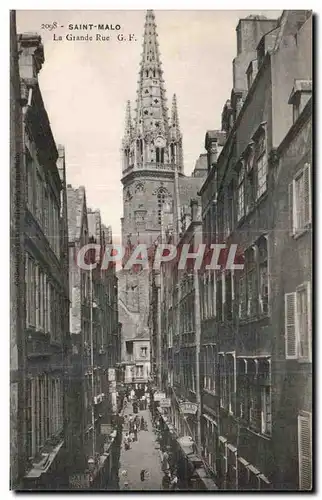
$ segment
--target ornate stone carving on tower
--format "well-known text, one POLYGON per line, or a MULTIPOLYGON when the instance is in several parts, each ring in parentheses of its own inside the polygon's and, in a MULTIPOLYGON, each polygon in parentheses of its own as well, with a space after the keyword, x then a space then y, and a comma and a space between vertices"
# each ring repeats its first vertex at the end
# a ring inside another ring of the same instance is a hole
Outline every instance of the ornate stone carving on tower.
MULTIPOLYGON (((130 101, 126 105, 125 128, 122 144, 122 171, 123 197, 122 238, 123 245, 132 248, 139 243, 152 244, 161 233, 162 210, 165 204, 173 209, 174 185, 179 175, 183 175, 183 160, 182 139, 179 124, 176 95, 173 98, 171 114, 169 119, 164 79, 161 63, 154 11, 147 10, 144 28, 143 49, 139 72, 139 77, 134 120, 132 118, 130 101)), ((149 315, 149 275, 147 270, 136 273, 123 269, 119 274, 119 305, 120 315, 123 316, 123 345, 127 339, 147 331, 149 315), (134 299, 134 294, 138 294, 137 300, 134 299)), ((129 255, 127 251, 123 264, 129 255)))
POLYGON ((155 16, 153 10, 148 10, 146 16, 144 31, 142 59, 141 58, 134 120, 132 120, 130 102, 128 101, 126 107, 125 130, 122 145, 122 174, 124 209, 124 218, 122 232, 123 241, 126 241, 130 234, 133 245, 138 242, 151 244, 160 231, 160 202, 172 202, 174 177, 175 171, 179 174, 183 174, 183 162, 182 139, 179 124, 176 95, 173 96, 171 115, 169 120, 165 87, 156 30, 155 16), (138 191, 135 185, 138 181, 142 181, 147 186, 138 191))

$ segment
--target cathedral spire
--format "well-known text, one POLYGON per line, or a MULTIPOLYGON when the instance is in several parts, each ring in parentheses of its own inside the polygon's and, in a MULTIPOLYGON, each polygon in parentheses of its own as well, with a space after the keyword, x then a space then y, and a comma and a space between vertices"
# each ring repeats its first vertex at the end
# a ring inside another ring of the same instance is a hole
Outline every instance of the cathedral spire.
POLYGON ((122 172, 126 171, 133 163, 134 160, 133 149, 131 149, 131 144, 133 140, 133 128, 131 114, 131 106, 130 101, 127 101, 126 107, 125 118, 125 130, 122 142, 122 172))
POLYGON ((143 42, 143 49, 141 58, 136 103, 136 112, 133 127, 131 119, 129 104, 127 108, 125 134, 122 146, 123 175, 127 176, 133 171, 140 170, 173 172, 176 167, 179 173, 183 172, 182 141, 179 125, 176 97, 174 97, 172 113, 169 121, 166 94, 158 42, 158 36, 156 30, 155 14, 152 10, 148 10, 145 18, 143 42))
POLYGON ((170 132, 171 146, 170 144, 171 162, 175 164, 179 172, 183 172, 183 159, 182 136, 180 130, 179 119, 177 105, 177 101, 176 94, 173 95, 172 104, 171 115, 170 132))
POLYGON ((162 74, 160 55, 156 29, 155 16, 153 10, 148 10, 146 16, 144 28, 143 49, 140 66, 139 81, 137 96, 136 121, 136 134, 144 138, 148 134, 150 140, 153 135, 165 137, 168 133, 168 110, 166 106, 166 100, 164 82, 162 74))

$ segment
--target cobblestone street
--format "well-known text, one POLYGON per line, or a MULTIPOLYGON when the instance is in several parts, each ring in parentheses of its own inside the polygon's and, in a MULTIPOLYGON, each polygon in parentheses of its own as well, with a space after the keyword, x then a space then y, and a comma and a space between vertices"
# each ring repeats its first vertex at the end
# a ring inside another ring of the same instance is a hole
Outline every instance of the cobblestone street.
MULTIPOLYGON (((152 430, 152 425, 149 410, 139 411, 139 417, 143 416, 148 423, 148 431, 140 431, 138 434, 138 441, 131 443, 131 450, 124 451, 123 441, 120 459, 119 482, 120 490, 128 489, 131 490, 161 490, 162 477, 160 453, 156 440, 156 437, 152 430), (140 472, 145 468, 145 480, 142 482, 140 478, 140 472), (127 481, 128 487, 123 487, 127 481), (126 476, 124 473, 126 470, 126 476)), ((128 416, 132 411, 132 404, 125 412, 128 416)))

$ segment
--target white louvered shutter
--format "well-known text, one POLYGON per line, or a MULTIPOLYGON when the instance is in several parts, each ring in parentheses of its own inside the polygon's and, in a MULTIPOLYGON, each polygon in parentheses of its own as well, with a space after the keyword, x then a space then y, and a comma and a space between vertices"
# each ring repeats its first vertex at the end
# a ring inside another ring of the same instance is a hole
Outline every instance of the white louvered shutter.
POLYGON ((286 359, 296 359, 298 355, 298 348, 296 328, 296 293, 291 293, 285 294, 285 355, 286 359))
POLYGON ((295 231, 294 222, 295 207, 294 204, 294 181, 293 181, 289 184, 288 189, 288 195, 289 215, 289 229, 290 235, 293 235, 295 231))
POLYGON ((311 181, 310 164, 306 163, 305 166, 303 174, 304 178, 304 201, 303 199, 304 207, 304 219, 305 225, 308 225, 311 221, 311 181))
POLYGON ((312 358, 312 319, 311 298, 311 284, 309 281, 307 284, 307 306, 308 334, 308 353, 309 359, 311 362, 312 358))
POLYGON ((39 267, 37 264, 35 267, 35 283, 36 295, 35 299, 36 303, 36 309, 35 307, 36 313, 36 320, 35 324, 37 331, 39 328, 40 324, 40 276, 39 267))
POLYGON ((298 415, 298 441, 299 463, 299 490, 312 490, 312 435, 311 414, 308 413, 307 415, 298 415))

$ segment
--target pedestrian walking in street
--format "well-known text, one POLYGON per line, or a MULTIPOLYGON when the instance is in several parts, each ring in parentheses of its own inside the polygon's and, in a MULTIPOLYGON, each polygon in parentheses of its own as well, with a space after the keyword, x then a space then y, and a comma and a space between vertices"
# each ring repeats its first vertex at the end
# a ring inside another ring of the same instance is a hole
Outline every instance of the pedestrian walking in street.
POLYGON ((178 488, 178 480, 177 473, 176 469, 175 469, 172 475, 171 481, 170 484, 170 489, 173 490, 177 490, 178 488))
POLYGON ((169 490, 170 488, 171 479, 170 472, 166 472, 168 473, 165 473, 162 479, 162 489, 165 490, 169 490))
POLYGON ((137 441, 138 439, 138 429, 136 423, 134 423, 134 431, 133 429, 134 437, 134 441, 137 441))
POLYGON ((131 414, 129 417, 129 432, 132 433, 133 433, 134 426, 134 422, 133 417, 131 414))
POLYGON ((141 430, 145 430, 145 421, 143 415, 141 418, 140 426, 141 430))
POLYGON ((167 452, 166 451, 162 454, 161 467, 163 472, 166 473, 169 469, 169 456, 167 452))
POLYGON ((130 448, 130 437, 127 432, 124 438, 124 447, 125 451, 129 450, 130 448))
POLYGON ((145 474, 146 470, 144 469, 142 469, 140 473, 140 478, 142 482, 145 480, 145 474))

